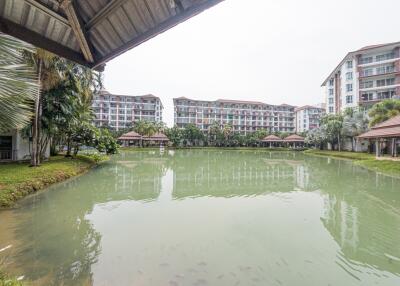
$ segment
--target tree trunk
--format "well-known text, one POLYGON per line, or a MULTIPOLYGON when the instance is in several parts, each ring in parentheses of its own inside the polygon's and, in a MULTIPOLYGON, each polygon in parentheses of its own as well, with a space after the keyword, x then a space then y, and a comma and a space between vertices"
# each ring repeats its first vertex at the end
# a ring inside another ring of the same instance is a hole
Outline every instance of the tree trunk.
POLYGON ((31 167, 35 167, 40 165, 40 160, 38 160, 39 156, 38 157, 39 143, 39 136, 40 136, 39 132, 40 111, 39 113, 40 107, 41 85, 41 76, 42 62, 39 58, 38 67, 38 92, 37 96, 35 100, 34 109, 35 107, 34 114, 34 115, 32 127, 32 142, 31 163, 31 167))
POLYGON ((340 153, 341 149, 341 144, 340 135, 338 135, 338 150, 340 153))

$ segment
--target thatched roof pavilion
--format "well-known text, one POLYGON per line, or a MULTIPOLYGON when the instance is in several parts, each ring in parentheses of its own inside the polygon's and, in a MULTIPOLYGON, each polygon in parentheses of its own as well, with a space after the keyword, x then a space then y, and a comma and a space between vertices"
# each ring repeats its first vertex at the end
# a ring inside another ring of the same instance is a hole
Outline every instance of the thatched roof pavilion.
POLYGON ((163 142, 169 142, 169 140, 167 136, 165 134, 161 133, 157 133, 149 137, 148 136, 144 136, 143 139, 145 141, 163 142))
POLYGON ((390 144, 390 152, 393 157, 397 156, 397 146, 400 142, 400 114, 388 120, 376 125, 369 131, 358 136, 357 139, 363 139, 374 140, 376 145, 375 150, 376 148, 376 155, 378 158, 381 154, 381 145, 383 141, 384 141, 390 144))
POLYGON ((140 140, 142 136, 137 133, 133 131, 131 131, 127 133, 122 135, 122 136, 117 139, 122 141, 125 140, 140 140))
POLYGON ((274 142, 283 142, 283 140, 277 136, 275 135, 271 135, 273 134, 269 135, 262 139, 261 142, 267 142, 265 143, 274 142))
POLYGON ((284 142, 291 143, 304 143, 304 138, 296 134, 291 134, 293 135, 290 135, 283 139, 284 142))

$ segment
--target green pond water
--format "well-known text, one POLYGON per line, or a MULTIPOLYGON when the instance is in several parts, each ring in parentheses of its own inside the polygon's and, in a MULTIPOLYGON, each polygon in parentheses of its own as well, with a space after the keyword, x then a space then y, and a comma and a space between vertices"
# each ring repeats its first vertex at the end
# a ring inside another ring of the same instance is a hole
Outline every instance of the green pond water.
POLYGON ((129 285, 142 286, 213 285, 222 286, 245 285, 364 285, 400 285, 400 180, 388 177, 357 167, 348 161, 308 156, 294 152, 182 150, 161 152, 134 152, 117 155, 109 162, 80 177, 68 181, 21 201, 16 209, 0 212, 0 256, 0 264, 13 275, 22 276, 34 285, 129 285))

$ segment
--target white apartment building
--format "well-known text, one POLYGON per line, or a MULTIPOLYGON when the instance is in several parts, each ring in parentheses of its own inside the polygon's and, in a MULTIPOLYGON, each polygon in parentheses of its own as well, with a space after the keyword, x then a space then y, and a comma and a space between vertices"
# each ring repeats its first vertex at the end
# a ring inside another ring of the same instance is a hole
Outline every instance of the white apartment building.
POLYGON ((307 105, 305 106, 299 107, 295 109, 296 134, 297 133, 305 132, 307 131, 318 128, 320 126, 320 122, 321 118, 325 113, 325 109, 324 108, 307 105))
POLYGON ((174 122, 176 126, 183 128, 189 124, 194 124, 205 133, 215 121, 222 126, 228 124, 232 126, 234 132, 238 132, 245 134, 264 129, 273 132, 286 132, 293 133, 295 130, 294 111, 295 107, 286 104, 278 105, 272 105, 260 102, 252 101, 225 100, 221 99, 214 101, 195 100, 184 97, 174 98, 174 122))
POLYGON ((352 108, 361 107, 367 109, 376 103, 382 100, 400 96, 400 42, 386 44, 370 46, 348 53, 322 84, 324 88, 327 108, 327 113, 339 113, 348 107, 352 108))
POLYGON ((93 97, 92 107, 95 113, 94 125, 98 127, 108 126, 118 131, 120 129, 127 127, 133 126, 135 122, 143 120, 154 122, 162 122, 162 117, 163 107, 160 98, 150 94, 141 96, 123 95, 117 95, 111 94, 105 90, 102 90, 93 97))

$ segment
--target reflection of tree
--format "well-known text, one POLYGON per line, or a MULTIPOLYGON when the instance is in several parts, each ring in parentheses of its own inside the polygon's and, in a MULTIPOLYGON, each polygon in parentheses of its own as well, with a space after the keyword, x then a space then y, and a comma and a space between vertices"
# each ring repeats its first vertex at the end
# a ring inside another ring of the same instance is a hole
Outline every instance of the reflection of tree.
MULTIPOLYGON (((282 159, 275 158, 275 154, 264 152, 244 152, 236 151, 230 152, 206 151, 200 152, 182 151, 175 154, 170 165, 174 172, 174 189, 173 193, 174 197, 181 198, 189 196, 222 196, 226 197, 235 196, 245 196, 262 194, 272 192, 287 192, 299 188, 304 189, 307 184, 307 171, 300 160, 296 160, 291 154, 286 158, 282 159)), ((289 154, 281 154, 280 158, 287 156, 289 154)))
POLYGON ((136 154, 129 156, 120 155, 114 163, 104 164, 86 175, 64 183, 61 188, 56 186, 54 190, 43 193, 31 199, 24 208, 15 210, 17 223, 15 231, 19 247, 15 248, 16 253, 14 266, 19 269, 24 269, 26 278, 35 281, 41 285, 92 285, 91 265, 96 262, 101 250, 101 234, 94 229, 88 217, 92 212, 94 206, 111 201, 134 200, 153 200, 159 196, 161 187, 161 179, 165 172, 165 159, 155 155, 136 154))

